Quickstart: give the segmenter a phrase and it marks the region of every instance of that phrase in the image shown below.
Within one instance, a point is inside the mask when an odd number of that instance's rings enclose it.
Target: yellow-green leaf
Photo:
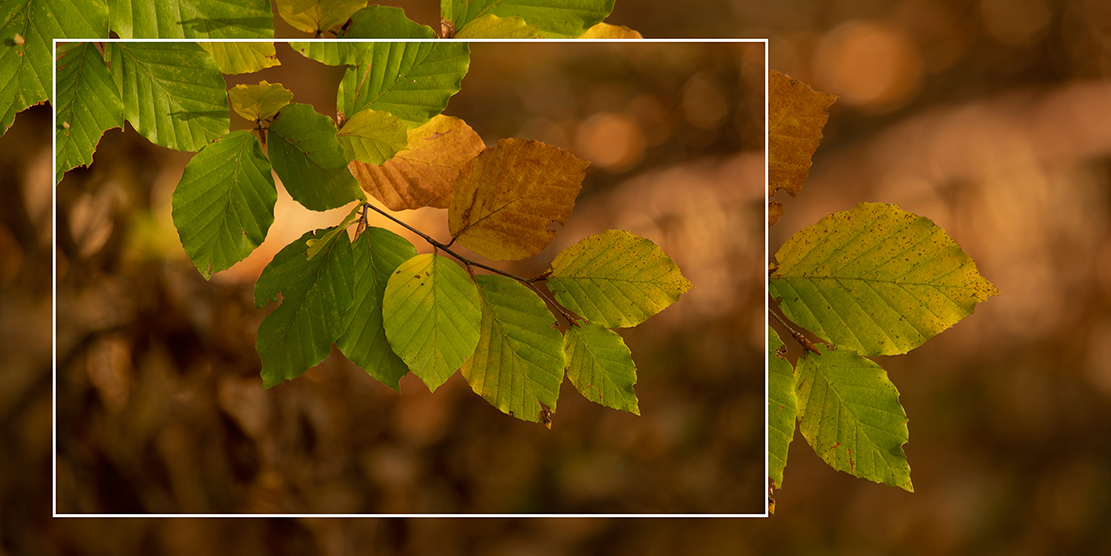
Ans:
[[[389,160],[399,151],[407,146],[407,129],[400,119],[386,111],[375,111],[367,108],[358,112],[348,119],[337,133],[337,139],[343,148],[347,159],[369,164],[381,164]]]
[[[555,319],[541,298],[528,288],[515,280],[501,276],[479,275],[476,280],[481,301],[482,317],[479,341],[473,355],[462,365],[461,372],[473,390],[502,412],[526,421],[539,422],[548,414],[542,404],[554,412],[564,374],[563,338],[555,327]]]
[[[798,409],[795,387],[794,371],[790,362],[783,357],[784,345],[776,332],[769,327],[767,352],[768,374],[768,472],[775,488],[782,488],[783,474],[787,459],[789,446],[793,437]]]
[[[909,438],[906,415],[898,399],[900,394],[880,366],[847,348],[840,348],[821,355],[809,354],[799,362],[796,375],[800,431],[818,456],[834,468],[859,477],[913,491],[910,475],[910,468],[902,448]]]
[[[407,147],[382,165],[372,165],[357,161],[350,164],[349,168],[364,190],[394,211],[424,207],[448,208],[453,195],[454,185],[463,166],[486,148],[483,141],[464,121],[450,116],[438,115],[427,123],[407,132]]]
[[[337,25],[344,23],[357,11],[366,6],[366,0],[276,0],[279,15],[288,23],[296,29],[309,33],[316,33],[326,31]]]
[[[503,139],[493,148],[485,150],[463,167],[456,184],[454,197],[449,210],[449,231],[457,242],[492,260],[517,260],[537,254],[554,240],[556,232],[548,227],[554,222],[565,224],[571,213],[589,162],[580,159],[558,148],[527,139]]]
[[[635,364],[632,359],[631,352],[620,335],[613,331],[597,324],[568,327],[563,338],[567,364],[567,376],[574,386],[586,399],[605,406],[639,415],[638,401],[633,386],[637,380]]]
[[[271,84],[264,80],[256,85],[237,85],[228,92],[232,109],[238,114],[249,121],[259,121],[273,117],[279,110],[290,103],[294,95],[280,84]]]
[[[580,38],[587,39],[642,39],[643,37],[640,33],[626,26],[617,26],[605,23],[598,23],[589,28]]]
[[[887,204],[863,203],[852,209],[831,215],[793,235],[774,256],[779,265],[769,278],[769,291],[788,318],[825,339],[870,356],[906,353],[971,314],[979,303],[1000,292],[978,273],[975,262],[940,228],[931,221]]]
[[[579,315],[608,328],[635,326],[675,302],[681,294],[694,287],[682,274],[677,265],[657,246],[649,240],[622,230],[608,230],[603,233],[588,237],[562,251],[552,263],[546,284],[562,305]]]
[[[829,108],[836,99],[836,95],[814,91],[809,85],[772,70],[769,74],[768,123],[769,195],[780,189],[785,189],[792,197],[798,194],[811,166],[811,159],[822,138],[822,130],[828,118]]]
[[[221,72],[225,74],[235,74],[256,72],[266,68],[280,65],[273,42],[200,42],[201,47],[212,56]]]
[[[523,19],[519,17],[501,17],[491,14],[486,14],[468,23],[456,33],[455,38],[459,39],[484,38],[538,38],[542,35],[538,26],[530,25]]]

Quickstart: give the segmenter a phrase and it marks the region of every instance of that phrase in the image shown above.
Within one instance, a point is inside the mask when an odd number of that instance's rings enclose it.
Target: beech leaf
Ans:
[[[200,42],[201,47],[211,55],[222,73],[231,74],[252,73],[266,68],[280,65],[273,42]]]
[[[399,151],[407,146],[407,131],[401,120],[388,112],[365,109],[349,117],[336,135],[339,142],[342,146],[347,159],[369,164],[381,164],[389,160]]]
[[[473,390],[502,412],[526,421],[539,422],[549,416],[545,406],[554,412],[564,374],[563,340],[559,331],[554,328],[555,320],[543,300],[527,287],[512,279],[502,276],[478,275],[476,280],[481,301],[482,316],[479,341],[473,355],[462,365],[461,372]]]
[[[785,189],[792,197],[796,196],[808,174],[812,159],[822,137],[822,130],[828,118],[829,108],[836,99],[836,95],[814,91],[809,85],[772,70],[769,74],[768,111],[768,195],[770,196],[778,189]]]
[[[383,322],[386,336],[393,350],[432,392],[444,383],[473,353],[479,341],[482,316],[479,297],[475,284],[460,266],[442,256],[422,253],[399,265],[387,282],[382,304]]]
[[[231,107],[238,114],[249,121],[260,121],[273,117],[280,110],[290,103],[294,95],[280,84],[271,84],[264,80],[256,85],[250,85],[240,84],[228,91]]]
[[[587,324],[580,326],[572,326],[567,329],[563,338],[567,364],[567,376],[574,386],[586,399],[605,406],[639,415],[638,401],[633,388],[637,380],[636,369],[630,351],[619,334],[598,324]]]
[[[399,390],[399,379],[408,373],[408,367],[392,350],[386,337],[383,325],[382,303],[387,282],[399,265],[417,255],[416,250],[410,242],[388,230],[369,226],[352,244],[354,280],[353,287],[353,304],[345,316],[343,332],[336,342],[337,348],[350,360],[371,376],[395,390]]]
[[[541,36],[540,30],[537,26],[529,24],[519,17],[501,17],[491,14],[486,14],[468,23],[456,33],[455,38],[460,39],[483,38],[515,38],[519,39],[536,38]]]
[[[798,406],[795,388],[794,370],[790,362],[783,357],[785,346],[776,332],[769,327],[767,352],[768,372],[768,472],[775,488],[782,488],[783,480],[783,471],[786,465],[789,447],[794,435]]]
[[[424,207],[448,208],[453,195],[454,186],[462,166],[486,148],[480,137],[462,120],[450,116],[438,115],[426,124],[408,131],[406,148],[380,166],[356,161],[350,164],[349,168],[364,190],[394,211]]]
[[[310,210],[323,211],[342,206],[364,196],[347,168],[347,161],[336,138],[336,129],[332,120],[318,113],[309,105],[293,103],[281,109],[268,131],[269,146],[268,150],[273,168],[292,198]]]
[[[595,323],[611,328],[635,326],[675,302],[681,294],[695,287],[681,274],[677,265],[657,246],[649,240],[622,230],[608,230],[602,233],[588,237],[562,251],[550,266],[547,286],[563,306]]]
[[[65,172],[77,166],[91,164],[94,151],[104,131],[123,126],[123,105],[105,62],[93,43],[72,44],[58,59],[56,110],[57,131],[57,179],[61,180]]]
[[[769,292],[789,319],[825,339],[869,356],[904,354],[971,314],[977,304],[1000,292],[978,273],[975,262],[940,228],[931,221],[887,204],[863,203],[850,210],[835,213],[793,235],[774,256],[779,265],[769,278]]]
[[[553,222],[565,224],[571,213],[589,162],[578,158],[558,148],[527,139],[502,139],[495,147],[485,150],[463,167],[456,184],[454,196],[449,211],[449,231],[455,240],[477,253],[493,260],[517,260],[537,254],[554,240],[556,232],[548,227]]]
[[[367,0],[275,0],[279,15],[288,23],[296,29],[309,33],[316,33],[325,31],[345,22],[356,12],[366,6]]]
[[[592,26],[602,21],[613,10],[614,0],[546,0],[542,2],[534,0],[440,0],[442,25],[446,29],[462,30],[471,22],[489,14],[503,18],[512,17],[519,17],[529,24],[539,27],[544,38],[573,38],[580,37]]]
[[[809,354],[799,362],[796,375],[800,431],[817,455],[834,468],[862,478],[898,487],[913,492],[909,467],[902,446],[908,441],[907,417],[898,399],[899,393],[880,366],[850,349],[839,348],[820,355]]]

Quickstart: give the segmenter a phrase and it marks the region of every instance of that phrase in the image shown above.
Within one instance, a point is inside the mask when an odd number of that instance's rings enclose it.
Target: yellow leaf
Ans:
[[[236,113],[250,121],[260,121],[274,116],[280,109],[289,104],[294,94],[279,84],[270,84],[264,80],[256,85],[237,85],[228,92],[231,106]]]
[[[454,38],[461,39],[466,38],[470,39],[477,38],[539,38],[541,34],[539,27],[529,24],[520,17],[501,17],[491,14],[486,14],[468,23],[458,31]]]
[[[383,164],[373,165],[355,161],[350,164],[349,168],[364,190],[394,211],[424,207],[448,208],[451,200],[455,182],[463,165],[482,152],[485,146],[480,137],[462,120],[448,116],[438,115],[424,125],[408,131],[408,148],[399,152]]]
[[[617,26],[604,23],[598,23],[588,29],[580,38],[595,39],[643,39],[642,35],[638,32],[625,26]]]
[[[357,11],[366,6],[367,0],[276,0],[279,13],[283,19],[296,29],[310,33],[326,31],[335,26],[345,22]]]
[[[836,99],[836,95],[814,91],[809,85],[772,70],[769,74],[768,123],[768,149],[769,167],[768,196],[772,195],[777,189],[784,189],[793,197],[799,192],[811,165],[811,159],[822,137],[822,130],[828,118],[829,108]]]
[[[212,56],[221,72],[225,74],[235,74],[256,72],[266,68],[280,65],[273,42],[200,42],[199,45]]]
[[[456,184],[454,197],[449,210],[449,230],[456,241],[479,254],[494,260],[517,260],[537,254],[554,240],[556,232],[548,228],[553,221],[565,224],[571,213],[589,162],[578,158],[558,148],[527,139],[503,139],[493,148],[484,151],[463,167]]]

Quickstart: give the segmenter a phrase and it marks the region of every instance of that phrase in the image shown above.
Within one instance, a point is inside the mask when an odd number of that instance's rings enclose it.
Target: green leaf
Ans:
[[[108,10],[104,0],[5,0],[0,6],[0,86],[0,132],[5,132],[13,123],[17,113],[33,105],[50,100],[54,68],[52,39],[68,37],[104,37],[108,35]],[[17,36],[23,43],[18,44]]]
[[[290,103],[294,95],[280,84],[271,84],[264,80],[256,85],[250,85],[240,84],[228,91],[231,107],[238,114],[249,121],[255,122],[271,118],[280,110]]]
[[[352,222],[359,216],[360,211],[363,207],[362,202],[354,205],[349,213],[341,222],[341,223],[324,234],[318,239],[309,239],[306,243],[307,247],[306,256],[310,259],[315,258],[332,240],[335,235],[346,232],[348,226]]]
[[[310,210],[321,211],[339,207],[364,196],[358,183],[347,169],[347,161],[336,138],[336,128],[330,119],[318,113],[309,105],[294,103],[281,109],[268,131],[269,146],[268,150],[273,167],[286,189],[294,199]]]
[[[381,164],[392,158],[398,152],[407,148],[408,143],[406,126],[400,120],[388,112],[366,109],[358,112],[347,120],[337,134],[337,138],[344,150],[346,159],[371,164]]]
[[[818,455],[832,467],[858,477],[899,487],[913,492],[909,467],[902,447],[908,440],[907,417],[898,400],[899,393],[880,366],[848,348],[840,348],[818,356],[811,354],[800,360],[797,369],[797,391],[801,433]]]
[[[767,356],[768,366],[768,473],[776,488],[782,488],[783,480],[783,471],[786,465],[789,447],[794,435],[798,406],[795,390],[794,368],[780,353],[785,353],[785,346],[776,332],[768,327],[768,352]]]
[[[111,30],[116,32],[121,38],[161,38],[165,39],[184,38],[274,38],[273,15],[268,0],[109,0],[108,5],[111,21]]]
[[[539,422],[549,415],[541,404],[554,411],[564,374],[563,340],[551,313],[542,299],[525,286],[512,279],[501,276],[481,275],[476,277],[482,310],[480,338],[473,355],[463,365],[461,371],[473,390],[502,412],[526,421]]]
[[[507,17],[501,18],[492,14],[486,14],[468,23],[456,33],[455,38],[460,39],[483,38],[537,38],[542,35],[539,27],[529,24],[519,17]]]
[[[126,118],[139,133],[156,145],[183,151],[197,151],[211,141],[227,133],[230,125],[230,116],[224,78],[212,58],[196,43],[147,42],[141,43],[108,43],[107,51],[112,76],[121,94]]]
[[[351,18],[352,24],[340,37],[348,38],[434,38],[435,34],[432,28],[425,25],[421,25],[407,18],[403,10],[399,8],[375,5],[371,5],[355,13]]]
[[[296,29],[309,33],[319,33],[330,29],[345,22],[356,12],[367,5],[367,0],[275,0],[279,15],[288,23]]]
[[[391,347],[415,375],[422,379],[428,388],[433,391],[441,385],[470,357],[478,343],[482,316],[477,288],[463,269],[444,257],[432,254],[424,254],[413,257],[399,266],[387,282],[382,305],[385,333]]]
[[[1000,292],[979,274],[972,259],[932,221],[886,204],[863,203],[850,210],[836,213],[793,235],[776,254],[777,268],[769,278],[769,290],[789,319],[837,345],[849,347],[865,355],[893,355],[909,351],[974,312],[975,305]]]
[[[306,57],[326,65],[355,65],[360,54],[372,46],[370,43],[326,41],[313,41],[311,42],[290,42],[289,46]]]
[[[441,15],[445,29],[454,30],[461,30],[469,23],[485,15],[490,14],[500,17],[519,17],[529,24],[539,27],[543,37],[556,38],[573,38],[581,36],[591,27],[600,22],[613,10],[614,0],[551,0],[540,2],[533,0],[441,0]],[[444,36],[453,36],[452,32],[446,32]]]
[[[265,238],[274,218],[274,208],[277,195],[270,164],[263,154],[257,139],[248,131],[240,130],[227,135],[201,149],[189,162],[172,196],[172,216],[184,249],[196,267],[207,280],[214,273],[229,268],[249,255]]]
[[[570,216],[589,162],[553,146],[526,139],[502,139],[495,147],[485,150],[461,168],[449,210],[449,230],[455,240],[477,253],[494,260],[517,260],[537,254],[554,240],[556,232],[548,227],[554,222],[564,225]]]
[[[385,335],[383,324],[382,302],[388,280],[398,266],[417,255],[416,250],[411,243],[390,231],[374,227],[369,227],[353,242],[354,302],[345,319],[345,329],[335,344],[345,356],[373,377],[395,390],[399,390],[399,379],[408,372],[408,367],[392,350]]]
[[[694,287],[682,274],[677,265],[657,246],[649,240],[621,230],[608,230],[603,233],[588,237],[562,251],[552,263],[547,285],[561,305],[592,322],[611,328],[635,326],[675,302],[681,294]]]
[[[403,120],[409,128],[420,126],[444,110],[451,96],[459,91],[461,81],[469,68],[469,48],[466,42],[439,42],[373,43],[369,49],[359,55],[358,65],[348,68],[341,82],[337,97],[337,107],[344,114],[353,114],[365,108],[388,111]]]
[[[331,346],[345,329],[344,315],[353,303],[351,269],[353,265],[351,247],[347,234],[337,234],[321,256],[310,260],[305,256],[307,240],[316,236],[311,231],[281,250],[265,268],[255,284],[255,305],[261,308],[282,293],[282,304],[265,318],[258,328],[257,349],[262,359],[262,378],[266,388],[296,377],[323,361],[329,354]]]
[[[266,68],[280,65],[273,42],[201,42],[201,47],[212,56],[221,72],[225,74],[236,74],[256,72]]]
[[[637,380],[635,364],[632,359],[630,351],[619,334],[600,325],[588,324],[581,326],[568,327],[563,339],[567,363],[567,376],[574,386],[586,399],[605,406],[639,415],[638,401],[633,388]]]
[[[81,43],[67,51],[58,59],[56,112],[57,128],[56,132],[57,144],[57,179],[61,180],[65,172],[77,166],[90,164],[97,144],[105,130],[123,126],[123,107],[108,68],[100,54],[92,43]]]

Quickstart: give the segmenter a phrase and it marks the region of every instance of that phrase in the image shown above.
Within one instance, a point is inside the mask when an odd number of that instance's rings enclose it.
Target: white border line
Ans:
[[[740,518],[769,517],[767,485],[763,480],[761,491],[764,501],[764,514],[58,514],[58,186],[58,164],[51,162],[51,169],[51,265],[51,289],[52,307],[51,330],[51,391],[53,419],[51,429],[51,516],[79,518],[124,517],[173,517],[244,518],[277,517],[335,518],[503,518],[574,517],[609,518],[649,518],[672,517],[707,518]],[[764,51],[763,61],[764,91],[763,101],[764,165],[764,191],[768,188],[768,39],[613,39],[324,39],[120,39],[68,39],[51,40],[51,99],[58,99],[58,47],[58,42],[369,42],[498,42],[521,43],[565,42],[579,44],[586,42],[632,42],[763,43]],[[764,366],[764,477],[768,477],[768,327],[765,323],[763,356]],[[58,160],[58,109],[53,108],[50,119],[52,160]],[[768,261],[768,203],[764,202],[764,260]],[[764,280],[764,320],[768,314],[768,280]]]

